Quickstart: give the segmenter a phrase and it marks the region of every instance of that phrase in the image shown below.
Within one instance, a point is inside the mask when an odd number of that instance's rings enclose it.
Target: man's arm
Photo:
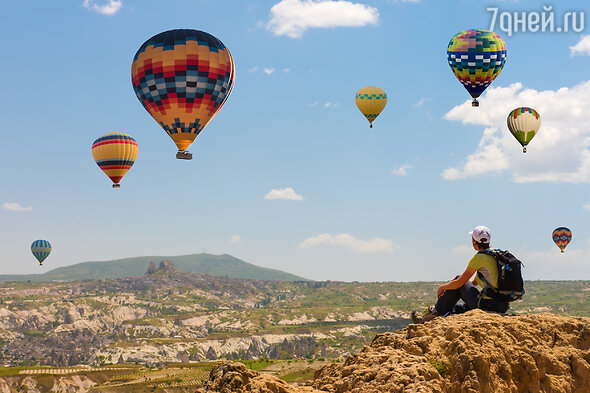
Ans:
[[[461,287],[473,276],[476,271],[473,267],[468,266],[460,277],[444,284],[440,285],[437,291],[437,297],[441,297],[444,293],[445,290],[452,290],[457,289]]]

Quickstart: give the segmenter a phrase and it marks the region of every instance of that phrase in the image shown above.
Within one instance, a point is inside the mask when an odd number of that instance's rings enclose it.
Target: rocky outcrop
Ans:
[[[148,269],[145,274],[147,276],[148,276],[156,272],[156,268],[154,263],[155,262],[151,261],[150,262]]]
[[[321,393],[309,387],[297,387],[290,385],[286,382],[268,374],[259,373],[255,371],[247,369],[244,364],[238,363],[225,362],[218,365],[211,371],[209,380],[206,384],[205,388],[197,390],[198,393],[244,393],[248,392],[257,393]]]
[[[53,379],[52,384],[47,387],[47,382],[48,376],[44,384],[39,383],[38,379],[31,376],[21,377],[17,376],[9,377],[0,377],[0,393],[14,393],[18,392],[27,393],[42,393],[46,392],[57,393],[86,393],[97,383],[83,375],[73,375],[64,377],[49,377]],[[49,391],[49,386],[52,388]]]
[[[331,364],[317,371],[313,380],[304,388],[287,386],[277,378],[252,371],[239,364],[224,363],[212,371],[204,392],[290,392],[310,392],[312,387],[318,391],[336,393],[383,393],[387,392],[406,393],[509,393],[542,392],[587,393],[590,385],[590,318],[563,317],[550,314],[507,316],[474,310],[465,314],[436,319],[423,325],[410,325],[406,328],[376,336],[372,343],[341,364]]]
[[[159,265],[157,270],[159,271],[166,272],[178,272],[178,271],[175,267],[172,261],[166,260],[162,260]]]
[[[341,365],[330,365],[318,371],[314,377],[313,387],[330,392],[424,392],[459,393],[500,392],[587,392],[590,385],[590,319],[564,317],[548,314],[516,316],[506,316],[474,310],[466,314],[436,319],[423,325],[412,325],[395,332],[378,335],[371,344]]]
[[[145,274],[146,278],[153,274],[159,272],[172,273],[181,272],[175,267],[173,262],[168,260],[162,260],[159,264],[159,265],[157,269],[153,261],[151,261]]]

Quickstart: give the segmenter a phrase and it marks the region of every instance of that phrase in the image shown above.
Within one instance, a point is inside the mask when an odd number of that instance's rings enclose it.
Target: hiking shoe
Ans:
[[[416,324],[421,324],[428,321],[432,320],[439,316],[438,312],[434,306],[431,306],[420,315],[418,315],[416,311],[412,311],[411,314],[411,318],[413,323]]]

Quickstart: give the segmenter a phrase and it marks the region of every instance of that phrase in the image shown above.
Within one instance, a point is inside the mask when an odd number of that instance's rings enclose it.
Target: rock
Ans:
[[[18,390],[19,392],[34,393],[41,393],[39,389],[37,387],[37,381],[32,377],[25,377],[21,382],[21,384]]]
[[[149,265],[148,269],[145,274],[147,276],[148,276],[156,272],[156,268],[154,263],[152,260]]]
[[[473,310],[464,314],[435,319],[422,325],[410,325],[403,329],[378,335],[371,344],[341,364],[331,364],[316,371],[313,380],[303,387],[292,386],[274,376],[247,369],[242,363],[222,362],[212,370],[208,381],[200,393],[250,393],[302,393],[306,392],[355,393],[479,393],[504,392],[517,393],[542,392],[585,393],[590,385],[590,318],[565,317],[548,314],[509,316]]]
[[[161,261],[157,270],[159,271],[166,272],[176,272],[178,271],[175,267],[172,261],[166,260],[162,260],[164,261]]]
[[[404,329],[376,336],[372,343],[354,356],[347,359],[344,364],[329,365],[317,371],[311,384],[314,388],[329,392],[419,392],[462,393],[497,392],[585,392],[590,384],[590,318],[572,318],[546,314],[507,316],[475,310],[465,314],[436,319],[423,325],[410,325]]]
[[[187,363],[191,360],[190,359],[189,353],[185,350],[186,351],[181,351],[177,353],[176,358],[182,363]]]
[[[219,364],[211,371],[209,379],[204,389],[199,389],[198,392],[203,393],[244,393],[248,392],[257,393],[302,393],[306,392],[313,393],[321,393],[309,387],[296,387],[274,376],[260,373],[247,369],[244,364],[238,363],[225,362]]]
[[[217,354],[213,347],[211,346],[210,346],[206,354],[206,359],[211,360],[216,360],[217,358]]]

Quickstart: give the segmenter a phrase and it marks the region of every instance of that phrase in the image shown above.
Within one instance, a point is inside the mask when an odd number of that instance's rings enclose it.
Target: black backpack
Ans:
[[[494,288],[491,283],[486,281],[482,273],[478,272],[479,278],[485,283],[484,288],[481,293],[499,302],[505,303],[521,299],[525,292],[523,282],[521,271],[521,266],[525,266],[517,258],[508,251],[497,249],[490,249],[478,252],[492,256],[496,259],[498,274],[498,287]]]

